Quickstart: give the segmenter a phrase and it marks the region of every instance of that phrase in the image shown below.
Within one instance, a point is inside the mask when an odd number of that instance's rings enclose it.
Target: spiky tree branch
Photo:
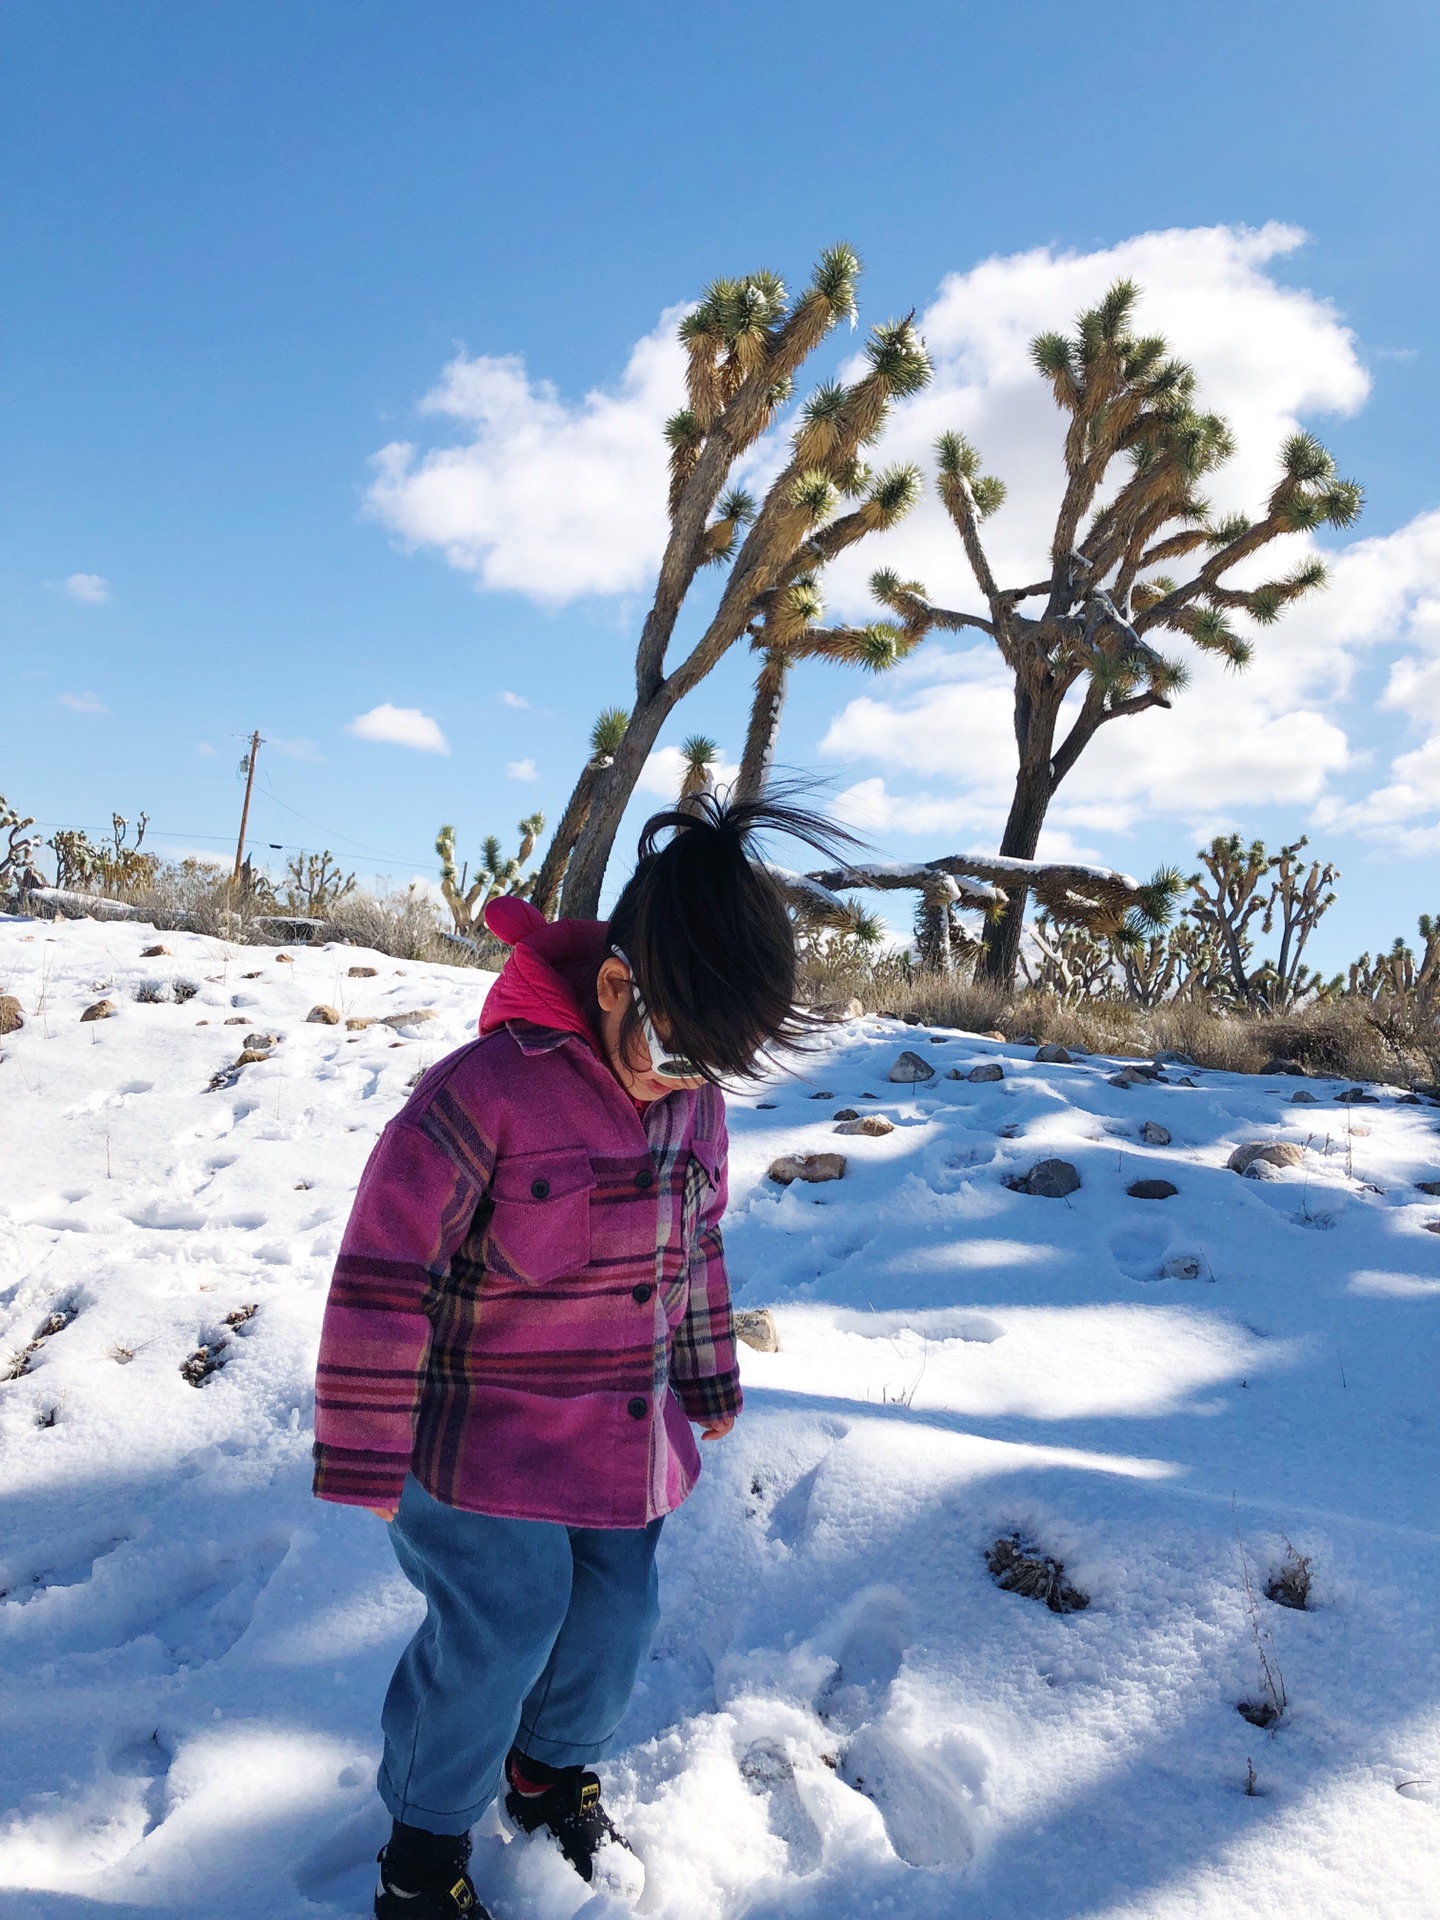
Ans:
[[[1286,535],[1351,525],[1361,509],[1361,489],[1337,476],[1330,456],[1312,434],[1296,432],[1280,448],[1280,474],[1260,516],[1217,519],[1199,487],[1234,452],[1227,423],[1196,405],[1196,377],[1159,336],[1137,336],[1131,324],[1139,289],[1123,279],[1079,318],[1074,336],[1045,333],[1032,342],[1032,359],[1068,420],[1064,445],[1065,487],[1053,530],[1049,579],[1009,590],[997,584],[981,535],[982,522],[1004,501],[1003,483],[982,472],[979,454],[960,434],[946,433],[937,443],[940,495],[961,542],[989,616],[947,614],[916,593],[887,596],[886,604],[919,627],[975,627],[989,634],[1013,675],[1018,775],[1000,850],[1013,858],[1032,860],[1052,796],[1103,726],[1154,708],[1167,708],[1186,680],[1186,666],[1155,645],[1168,632],[1239,670],[1250,660],[1254,643],[1234,617],[1262,628],[1326,580],[1317,558],[1252,588],[1231,584],[1233,571]],[[1008,909],[986,929],[985,974],[1008,985],[1014,979],[1026,893],[1013,889]],[[1203,553],[1203,561],[1181,580],[1159,570]],[[1074,689],[1080,704],[1062,738],[1060,712]],[[1044,595],[1039,615],[1020,609]]]
[[[853,318],[859,262],[843,245],[823,253],[807,291],[791,304],[780,280],[768,272],[714,283],[680,328],[687,359],[687,404],[666,426],[671,453],[670,530],[637,651],[635,701],[607,767],[598,771],[564,872],[563,911],[592,915],[620,818],[666,717],[763,613],[764,596],[827,563],[847,547],[897,518],[895,475],[870,475],[862,451],[879,434],[892,399],[917,391],[929,378],[929,361],[910,317],[872,329],[859,379],[820,386],[801,412],[786,462],[759,504],[726,487],[737,460],[775,420],[805,359],[839,321]],[[698,570],[709,564],[728,569],[717,607],[690,651],[672,666],[666,664],[676,620]]]

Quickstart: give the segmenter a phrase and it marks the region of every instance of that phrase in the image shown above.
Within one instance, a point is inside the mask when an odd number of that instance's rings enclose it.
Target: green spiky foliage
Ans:
[[[804,576],[815,577],[837,555],[906,512],[919,491],[919,474],[908,467],[874,474],[864,460],[895,400],[917,392],[930,377],[930,363],[910,315],[872,329],[855,379],[819,384],[798,410],[786,455],[761,499],[734,486],[735,465],[776,422],[806,361],[834,327],[854,321],[860,262],[843,244],[823,252],[804,291],[794,296],[773,272],[714,281],[679,326],[686,368],[686,402],[665,425],[670,461],[668,536],[637,650],[634,703],[602,769],[587,762],[548,853],[535,901],[553,912],[563,881],[563,912],[593,917],[616,830],[640,774],[670,713]],[[701,568],[722,574],[714,608],[682,658],[670,657],[677,621]],[[884,649],[871,639],[874,665]]]
[[[907,621],[874,621],[861,626],[822,627],[823,601],[816,573],[808,572],[764,596],[757,619],[750,627],[752,649],[761,655],[736,791],[739,797],[750,798],[762,791],[770,778],[791,670],[800,661],[820,660],[877,673],[890,670],[924,639],[924,628]],[[875,515],[877,528],[894,523],[918,498],[921,477],[915,467],[892,468],[868,482],[865,499]],[[883,572],[872,577],[871,587],[883,604],[889,604],[876,582],[893,583],[897,595],[902,587],[895,576]]]
[[[1104,725],[1155,708],[1168,708],[1186,683],[1187,662],[1164,648],[1167,635],[1240,671],[1251,661],[1256,633],[1326,581],[1323,563],[1316,557],[1254,585],[1235,585],[1234,574],[1284,537],[1352,526],[1363,504],[1360,487],[1337,476],[1331,456],[1311,433],[1293,433],[1279,449],[1279,474],[1258,514],[1216,516],[1202,488],[1235,451],[1227,422],[1198,403],[1196,375],[1158,335],[1140,335],[1132,325],[1140,289],[1123,279],[1078,318],[1074,334],[1044,333],[1031,342],[1032,361],[1065,416],[1064,485],[1044,580],[1002,588],[990,566],[981,526],[1004,503],[1004,484],[983,471],[979,453],[960,433],[946,433],[937,441],[938,489],[987,608],[985,615],[930,607],[918,586],[882,599],[916,625],[980,630],[991,637],[1015,678],[1014,720],[1019,767],[1000,852],[1031,860],[1054,793]],[[1014,983],[1025,903],[1022,893],[987,930],[983,975],[1005,986]]]

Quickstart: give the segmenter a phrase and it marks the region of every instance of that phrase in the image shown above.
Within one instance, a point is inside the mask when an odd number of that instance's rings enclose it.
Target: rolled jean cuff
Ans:
[[[589,1766],[607,1757],[613,1743],[614,1733],[602,1740],[586,1743],[569,1742],[547,1739],[522,1722],[516,1736],[515,1743],[520,1752],[553,1767]]]
[[[458,1835],[469,1831],[494,1800],[496,1783],[492,1783],[490,1790],[470,1807],[458,1810],[437,1810],[426,1808],[406,1799],[394,1790],[382,1765],[378,1773],[376,1783],[379,1796],[393,1820],[439,1835]]]

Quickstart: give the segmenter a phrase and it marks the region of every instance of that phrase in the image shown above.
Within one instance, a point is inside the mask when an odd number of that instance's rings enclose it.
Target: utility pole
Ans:
[[[257,729],[252,734],[248,753],[242,761],[242,766],[246,772],[246,784],[232,880],[232,885],[238,885],[241,875],[244,848],[257,754],[262,741]]]

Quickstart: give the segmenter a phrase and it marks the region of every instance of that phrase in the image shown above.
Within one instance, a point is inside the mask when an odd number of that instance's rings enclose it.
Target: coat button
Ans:
[[[648,1189],[654,1185],[655,1177],[653,1170],[646,1168],[637,1173],[635,1180],[636,1186],[643,1190]]]
[[[653,1286],[647,1283],[639,1283],[632,1289],[632,1296],[636,1303],[642,1305],[646,1304],[651,1298],[654,1290]]]
[[[532,1183],[530,1190],[533,1197],[542,1200],[550,1194],[550,1183],[545,1178],[537,1178]]]
[[[631,1418],[637,1420],[642,1420],[646,1417],[648,1410],[648,1405],[645,1399],[638,1396],[629,1400],[627,1410]]]

